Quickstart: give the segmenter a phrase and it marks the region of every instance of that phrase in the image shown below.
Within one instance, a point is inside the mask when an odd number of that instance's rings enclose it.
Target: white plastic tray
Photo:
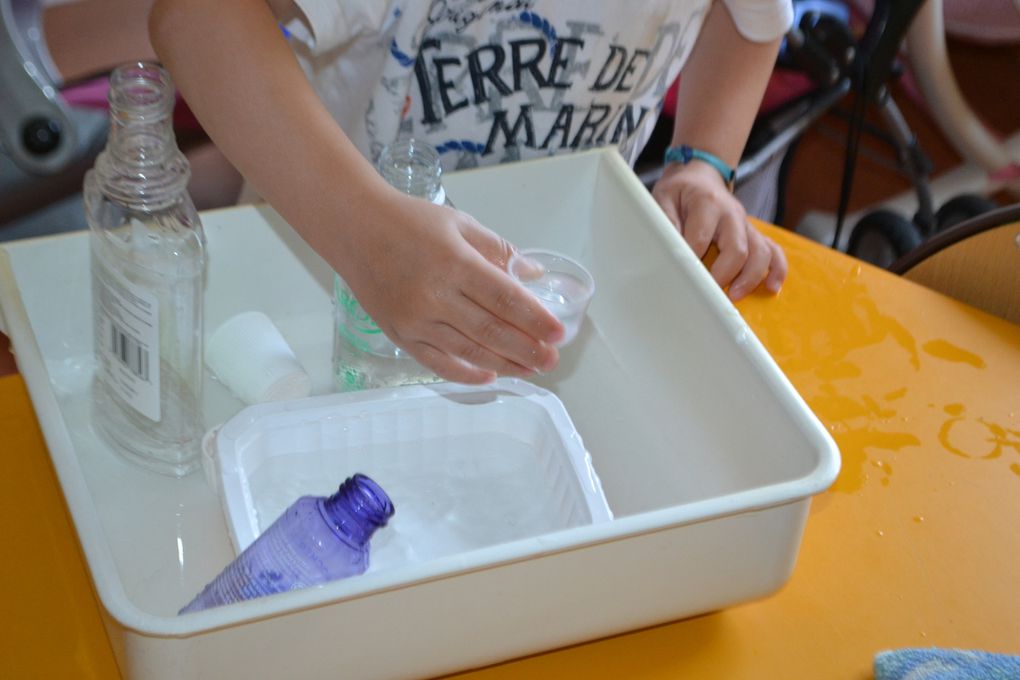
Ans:
[[[539,382],[562,400],[593,459],[615,519],[483,548],[299,591],[178,617],[174,614],[234,556],[218,498],[200,474],[176,481],[140,469],[116,457],[93,435],[86,390],[92,371],[87,236],[72,234],[3,245],[0,249],[0,307],[98,593],[121,670],[127,678],[261,677],[316,678],[352,674],[363,680],[435,676],[722,608],[773,593],[792,571],[812,495],[830,486],[839,468],[836,446],[620,156],[612,149],[451,174],[445,184],[454,202],[520,247],[547,247],[581,260],[600,286],[576,340],[564,350],[558,369]],[[240,208],[203,214],[210,250],[206,326],[210,330],[241,310],[262,310],[274,320],[323,394],[330,388],[331,313],[329,268],[270,209]],[[221,385],[209,381],[205,395],[207,425],[221,424],[243,408]]]
[[[249,546],[295,499],[305,495],[323,496],[333,493],[340,482],[356,472],[367,474],[385,490],[397,509],[394,517],[372,537],[369,572],[382,571],[485,547],[613,519],[589,455],[561,402],[550,392],[516,379],[500,379],[494,385],[474,387],[445,383],[363,391],[248,407],[216,431],[212,478],[218,482],[228,526],[237,553]]]

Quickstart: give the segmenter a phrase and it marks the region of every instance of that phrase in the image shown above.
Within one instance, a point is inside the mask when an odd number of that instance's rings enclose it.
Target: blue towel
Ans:
[[[875,680],[1020,680],[1020,657],[979,651],[931,648],[927,649],[901,649],[882,652],[876,655],[874,662]]]

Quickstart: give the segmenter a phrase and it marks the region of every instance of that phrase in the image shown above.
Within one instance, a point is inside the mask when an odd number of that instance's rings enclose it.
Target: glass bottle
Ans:
[[[201,413],[202,359],[202,311],[205,265],[205,237],[197,211],[186,189],[190,174],[189,164],[177,146],[172,125],[175,90],[168,74],[156,64],[136,63],[115,68],[109,80],[110,131],[106,147],[84,179],[84,204],[90,235],[94,348],[97,366],[92,388],[92,418],[97,431],[118,451],[133,461],[161,473],[182,476],[199,467],[200,441],[204,429]]]
[[[179,613],[186,613],[276,593],[308,587],[363,573],[369,565],[369,541],[375,530],[385,525],[395,510],[388,496],[374,481],[363,474],[356,474],[346,480],[331,497],[304,496],[297,500],[188,604]]]
[[[339,275],[334,274],[334,326],[333,367],[336,386],[341,391],[409,384],[435,382],[440,379],[387,338],[358,302],[351,290]],[[410,138],[395,142],[384,149],[377,164],[378,171],[389,184],[406,194],[424,199],[437,204],[451,205],[441,181],[441,169],[439,155],[435,148],[423,141]]]

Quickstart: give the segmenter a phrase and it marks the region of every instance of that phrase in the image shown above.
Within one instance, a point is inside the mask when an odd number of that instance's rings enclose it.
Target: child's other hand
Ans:
[[[351,232],[350,252],[359,253],[355,258],[343,258],[344,267],[339,270],[361,304],[390,339],[441,378],[462,383],[486,383],[500,375],[525,376],[553,369],[559,360],[554,344],[563,334],[563,326],[505,272],[512,246],[463,212],[394,193],[394,199],[385,201],[381,210],[361,214],[362,223]]]
[[[741,299],[763,283],[768,292],[779,292],[787,273],[787,261],[781,248],[749,223],[742,205],[729,191],[716,169],[704,163],[691,163],[684,165],[670,164],[653,189],[653,196],[699,258],[703,257],[713,242],[720,252],[710,269],[711,275],[724,288],[728,287],[728,296],[735,301]]]

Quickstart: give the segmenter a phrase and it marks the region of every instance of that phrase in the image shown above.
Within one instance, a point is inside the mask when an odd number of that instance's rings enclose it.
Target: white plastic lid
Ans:
[[[368,475],[387,492],[397,509],[393,520],[373,538],[373,570],[395,567],[578,526],[611,520],[612,516],[590,456],[560,400],[554,394],[524,381],[504,378],[484,387],[439,383],[325,395],[296,401],[257,405],[244,409],[215,432],[214,471],[230,533],[238,553],[246,547],[299,496],[331,494],[343,479],[357,472]]]
[[[208,338],[205,355],[206,363],[215,375],[230,391],[247,404],[307,397],[311,392],[311,379],[278,329],[264,312],[250,311],[236,315],[225,322]]]

